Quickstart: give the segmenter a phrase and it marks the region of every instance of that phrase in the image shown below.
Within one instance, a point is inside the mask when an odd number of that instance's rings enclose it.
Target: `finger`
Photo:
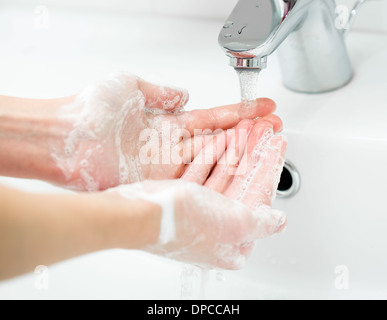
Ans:
[[[251,240],[258,240],[266,238],[275,234],[281,233],[286,227],[287,223],[286,214],[281,211],[273,209],[269,206],[264,205],[254,212],[255,218],[255,222],[251,224],[253,227],[250,233],[249,233]]]
[[[221,129],[226,130],[235,127],[242,119],[254,119],[266,116],[274,112],[276,108],[275,103],[269,99],[263,98],[251,102],[249,107],[244,106],[242,103],[205,110],[195,110],[178,115],[180,122],[184,124],[186,129],[193,135],[195,134],[195,130],[201,130],[208,129],[212,130]]]
[[[139,88],[145,97],[146,103],[146,107],[159,109],[170,112],[173,111],[177,111],[183,108],[187,103],[189,99],[188,91],[184,89],[165,87],[156,85],[146,82],[143,80],[139,80]]]
[[[233,232],[233,243],[237,243],[241,244],[241,248],[247,246],[246,250],[241,251],[244,253],[248,252],[249,244],[257,240],[262,239],[283,231],[287,225],[287,221],[285,213],[281,211],[273,209],[270,206],[262,205],[255,211],[247,209],[244,211],[238,211],[238,219],[233,219],[233,230],[227,231],[232,234]]]
[[[250,214],[246,212],[239,213],[240,218],[244,223],[239,229],[245,231],[239,234],[240,237],[246,236],[245,241],[250,241],[265,238],[276,233],[282,232],[286,226],[287,222],[285,214],[281,211],[275,210],[270,207],[272,200],[279,182],[282,167],[284,162],[286,146],[286,141],[284,137],[280,136],[273,136],[273,132],[270,128],[263,126],[263,120],[260,126],[256,124],[249,138],[246,157],[249,157],[247,169],[243,175],[236,176],[225,193],[226,196],[236,199],[242,204],[251,209]],[[250,148],[254,141],[259,141],[254,148]],[[243,229],[243,226],[251,227],[251,230]],[[237,223],[234,223],[235,228],[238,229]]]
[[[243,204],[256,211],[261,205],[271,205],[274,199],[279,182],[284,163],[287,142],[283,136],[273,136],[266,145],[260,147],[253,152],[251,160],[252,166],[247,173],[241,178],[236,176],[235,185],[242,183],[244,187],[242,191],[238,193],[238,198]],[[257,150],[260,150],[258,155]]]
[[[190,139],[186,141],[183,142],[183,159],[184,163],[189,164],[195,159],[205,146],[208,141],[208,137],[206,136],[195,136]]]
[[[190,182],[197,183],[203,185],[207,179],[212,169],[217,162],[222,156],[226,149],[226,136],[227,136],[226,132],[222,132],[224,133],[213,136],[207,136],[208,142],[206,143],[204,148],[200,151],[197,157],[193,160],[192,164],[188,165],[185,172],[182,177],[182,179]]]
[[[197,157],[200,152],[204,147],[210,140],[207,136],[212,136],[218,134],[224,134],[224,130],[218,130],[213,133],[211,132],[205,132],[201,135],[195,136],[190,139],[187,139],[182,142],[183,158],[185,164],[190,164]],[[232,139],[235,131],[231,129],[227,131],[225,144],[228,145],[230,140]]]
[[[247,257],[249,257],[254,249],[255,247],[255,242],[253,241],[249,242],[247,242],[243,244],[240,246],[240,250],[241,254]]]
[[[285,156],[287,145],[285,137],[281,136],[274,136],[270,141],[267,152],[263,155],[261,155],[260,165],[257,166],[256,172],[252,174],[252,181],[251,186],[247,191],[245,196],[242,202],[254,210],[263,204],[266,205],[272,205],[274,201],[279,183],[285,160]]]
[[[266,116],[260,119],[266,120],[264,121],[270,122],[273,126],[274,132],[277,133],[281,132],[283,129],[283,123],[281,119],[277,116],[273,114]]]
[[[235,129],[235,133],[228,145],[225,153],[219,161],[215,167],[211,175],[208,179],[205,184],[206,187],[219,193],[223,193],[226,189],[235,174],[240,161],[244,154],[247,141],[249,135],[254,126],[255,122],[252,120],[245,120],[240,122]]]
[[[265,238],[274,234],[282,232],[286,226],[287,222],[285,213],[281,211],[272,209],[270,206],[264,205],[260,206],[257,210],[252,210],[240,202],[238,201],[233,201],[234,205],[229,204],[229,210],[234,213],[231,215],[227,215],[227,212],[223,212],[222,235],[220,239],[220,243],[226,243],[234,245],[238,244],[241,248],[245,246],[249,247],[249,243],[259,239]],[[248,253],[248,249],[242,251],[243,254]]]
[[[249,184],[251,179],[250,174],[256,169],[259,158],[259,151],[266,147],[266,145],[274,133],[272,124],[260,118],[255,125],[248,139],[247,144],[246,151],[242,159],[239,164],[237,171],[231,183],[228,187],[224,194],[228,197],[232,199],[238,200],[242,200]]]
[[[251,181],[241,201],[247,206],[255,210],[262,205],[272,205],[280,179],[283,168],[286,149],[286,144],[284,136],[274,136],[270,141],[267,150],[260,155],[260,158],[256,168],[250,174]]]
[[[235,245],[227,244],[218,244],[215,249],[213,256],[215,260],[212,264],[216,267],[221,269],[228,270],[238,270],[242,269],[245,265],[247,260],[247,256],[242,253],[240,245],[236,244]]]
[[[245,265],[249,256],[250,256],[254,249],[255,245],[254,240],[263,239],[276,233],[280,233],[285,227],[287,222],[282,212],[270,210],[270,216],[262,215],[259,222],[254,221],[250,230],[246,230],[248,236],[244,238],[249,238],[254,239],[241,244],[242,245],[236,244],[232,245],[228,244],[218,244],[214,254],[215,260],[212,264],[216,267],[228,270],[241,270]]]

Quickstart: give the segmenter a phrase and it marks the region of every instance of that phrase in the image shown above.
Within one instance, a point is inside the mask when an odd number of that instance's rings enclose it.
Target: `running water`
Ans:
[[[196,300],[200,299],[202,300],[206,298],[206,293],[210,277],[210,270],[188,264],[184,264],[182,268],[181,281],[181,299],[186,300]],[[259,97],[258,92],[258,82],[261,69],[236,69],[240,80],[241,94],[241,100],[244,107],[249,108],[250,106],[250,102],[255,100]],[[219,271],[216,276],[216,279],[220,282],[226,281],[223,273]]]
[[[214,285],[213,281],[224,283],[226,279],[224,271],[220,270],[213,269],[213,270],[207,268],[196,266],[189,264],[183,264],[182,268],[181,279],[181,293],[180,298],[183,300],[203,300],[208,299],[208,289],[210,289],[210,285]]]
[[[241,90],[241,99],[245,106],[248,107],[248,102],[253,101],[259,97],[258,90],[258,82],[261,69],[236,69],[236,71],[239,77]]]
[[[181,280],[181,299],[186,300],[202,300],[206,298],[206,293],[209,281],[210,271],[207,269],[192,265],[188,264],[184,264],[182,269]]]

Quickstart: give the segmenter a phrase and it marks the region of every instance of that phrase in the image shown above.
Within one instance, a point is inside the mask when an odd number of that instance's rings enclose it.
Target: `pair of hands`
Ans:
[[[279,180],[285,156],[286,142],[284,138],[275,134],[282,129],[281,119],[273,115],[276,106],[270,99],[260,99],[246,106],[238,104],[208,110],[185,112],[183,108],[188,100],[188,95],[184,90],[155,86],[136,77],[120,74],[113,78],[88,89],[76,97],[74,103],[64,108],[61,117],[72,124],[70,133],[64,143],[64,149],[52,145],[52,155],[65,177],[67,185],[78,190],[97,191],[122,186],[112,190],[117,196],[143,199],[161,206],[162,212],[159,242],[145,249],[151,252],[178,260],[227,269],[240,269],[253,249],[254,241],[282,231],[287,222],[284,214],[270,208]],[[173,228],[167,238],[160,239],[166,232],[163,228]],[[225,131],[216,132],[217,128]],[[169,226],[162,223],[168,221]]]
[[[218,140],[226,139],[227,133],[216,135],[202,150],[192,163],[188,165],[180,181],[148,181],[118,188],[118,194],[129,199],[135,197],[161,205],[163,218],[167,224],[161,223],[160,241],[147,249],[150,252],[177,260],[205,266],[226,269],[241,269],[253,250],[255,241],[281,232],[286,226],[285,214],[271,208],[272,203],[283,167],[286,144],[285,137],[274,135],[272,124],[264,120],[253,121],[245,120],[240,123],[235,130],[235,134],[228,143],[229,147],[222,154],[222,148],[214,148]],[[203,162],[202,153],[210,148],[214,162]],[[234,147],[246,150],[242,156]],[[247,142],[241,135],[249,132]],[[246,143],[246,147],[239,145]]]
[[[51,147],[52,155],[65,177],[65,185],[76,190],[99,191],[125,184],[129,184],[146,180],[178,179],[185,172],[186,166],[200,151],[206,138],[202,135],[219,129],[226,130],[233,128],[244,119],[255,119],[262,116],[273,127],[276,132],[282,129],[281,119],[271,114],[275,111],[275,103],[268,99],[259,99],[246,108],[239,104],[231,105],[207,110],[183,111],[183,108],[188,101],[188,94],[185,90],[156,86],[128,74],[117,74],[110,79],[90,87],[85,90],[75,98],[74,102],[63,108],[59,116],[66,130],[64,145],[55,141]]]

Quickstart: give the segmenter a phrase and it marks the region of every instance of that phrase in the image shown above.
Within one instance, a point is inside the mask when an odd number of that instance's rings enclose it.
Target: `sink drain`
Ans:
[[[298,171],[294,165],[289,161],[286,161],[284,167],[281,177],[279,185],[277,191],[277,197],[280,198],[288,198],[293,196],[297,194],[300,189],[301,184],[301,180],[300,175]]]

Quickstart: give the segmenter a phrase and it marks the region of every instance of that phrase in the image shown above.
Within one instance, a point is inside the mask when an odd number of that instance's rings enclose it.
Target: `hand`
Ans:
[[[286,225],[286,219],[283,213],[270,208],[279,180],[285,157],[286,142],[284,137],[274,135],[272,122],[264,120],[242,121],[237,127],[229,142],[226,152],[210,152],[217,162],[202,162],[202,155],[214,146],[222,136],[218,135],[204,147],[179,181],[148,181],[115,189],[122,197],[130,199],[141,199],[159,205],[162,210],[162,215],[159,239],[158,243],[146,249],[147,251],[177,260],[209,267],[228,269],[239,269],[243,267],[254,246],[254,241],[282,231]]]
[[[188,101],[188,93],[183,90],[156,86],[130,75],[120,74],[106,81],[88,89],[76,97],[74,102],[63,108],[59,116],[62,121],[67,121],[71,127],[65,141],[61,143],[54,142],[51,146],[51,155],[65,176],[66,186],[77,190],[98,191],[124,184],[129,184],[149,179],[160,180],[180,178],[186,166],[197,154],[200,149],[191,147],[202,144],[202,130],[228,129],[233,127],[242,119],[251,119],[267,116],[267,121],[271,121],[278,130],[281,125],[279,119],[269,114],[275,111],[275,103],[268,99],[260,99],[251,104],[249,108],[243,107],[239,104],[211,109],[186,112],[182,109]]]

